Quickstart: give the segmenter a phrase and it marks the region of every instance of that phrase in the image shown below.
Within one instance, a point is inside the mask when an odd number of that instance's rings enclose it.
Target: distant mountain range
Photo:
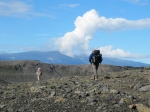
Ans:
[[[37,51],[30,51],[28,52],[14,53],[10,53],[0,54],[0,60],[9,60],[7,61],[12,60],[39,60],[39,61],[44,63],[61,64],[76,65],[79,64],[89,64],[88,58],[90,57],[86,55],[79,55],[72,57],[70,57],[61,53],[58,51],[41,52]],[[144,63],[131,61],[118,59],[116,58],[103,57],[103,61],[102,64],[105,64],[119,66],[130,66],[137,67],[146,66],[150,66],[150,64],[146,64]]]

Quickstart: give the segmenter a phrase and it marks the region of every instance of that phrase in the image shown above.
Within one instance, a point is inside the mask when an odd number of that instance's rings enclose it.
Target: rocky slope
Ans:
[[[13,83],[22,82],[27,82],[36,81],[37,79],[36,75],[35,73],[38,67],[40,67],[43,73],[42,79],[45,80],[53,78],[59,78],[69,76],[87,76],[92,74],[91,64],[83,65],[61,65],[42,63],[38,61],[25,60],[21,60],[19,61],[0,61],[0,79],[4,80],[5,81]],[[112,72],[119,71],[129,70],[144,69],[144,67],[132,67],[128,66],[126,67],[107,65],[101,65],[98,70],[98,73],[101,74],[108,74]]]
[[[51,79],[38,82],[37,81],[31,82],[18,83],[10,84],[0,84],[0,111],[3,112],[150,112],[150,67],[133,69],[129,68],[123,68],[117,69],[119,68],[111,69],[106,68],[109,66],[103,67],[103,72],[99,73],[99,80],[91,80],[92,75],[84,75],[80,76],[77,74],[72,76],[60,77],[51,78]],[[81,73],[86,67],[83,70],[79,67]],[[65,67],[62,69],[66,70]]]

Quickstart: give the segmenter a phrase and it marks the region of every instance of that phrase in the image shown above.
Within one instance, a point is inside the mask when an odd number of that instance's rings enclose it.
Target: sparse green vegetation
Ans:
[[[57,99],[56,97],[56,101],[55,99],[54,103],[65,103],[67,100],[66,99],[61,97],[60,95]]]

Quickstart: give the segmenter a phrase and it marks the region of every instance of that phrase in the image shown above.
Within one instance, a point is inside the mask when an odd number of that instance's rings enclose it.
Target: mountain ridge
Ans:
[[[76,55],[73,57],[68,56],[59,52],[60,51],[50,51],[46,52],[36,51],[31,51],[27,52],[13,53],[10,53],[0,54],[0,60],[11,60],[9,61],[14,60],[39,60],[39,61],[44,63],[61,64],[76,65],[79,64],[89,64],[88,58],[90,58],[86,55]],[[143,63],[139,62],[129,61],[130,60],[125,60],[114,58],[107,57],[103,57],[103,61],[102,64],[106,64],[118,66],[131,66],[135,67],[146,66],[150,66],[150,64]]]

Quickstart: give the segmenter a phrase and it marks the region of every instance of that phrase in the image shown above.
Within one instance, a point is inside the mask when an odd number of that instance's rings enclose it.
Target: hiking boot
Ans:
[[[95,78],[95,80],[98,80],[98,78]]]
[[[91,78],[91,80],[95,80],[95,78]]]
[[[95,80],[98,80],[98,76],[97,77],[96,75]]]

